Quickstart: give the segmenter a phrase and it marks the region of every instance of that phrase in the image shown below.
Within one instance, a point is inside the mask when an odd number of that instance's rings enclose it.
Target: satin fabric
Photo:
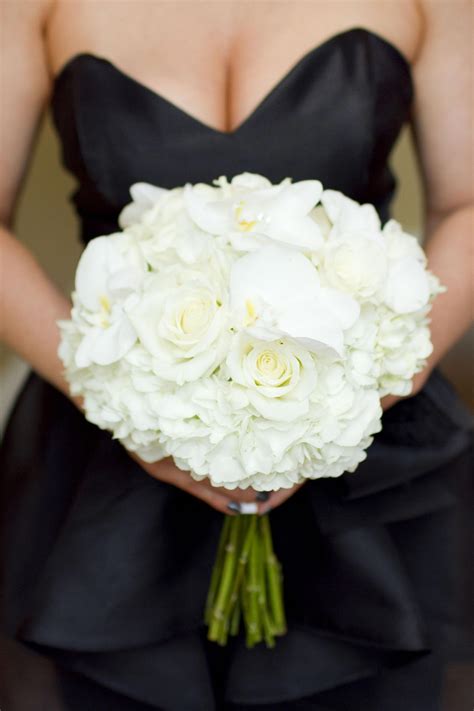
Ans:
[[[262,646],[249,652],[240,637],[223,650],[207,642],[202,622],[203,607],[223,516],[196,499],[145,474],[110,435],[89,424],[68,400],[32,373],[14,405],[1,450],[3,611],[5,633],[20,647],[52,663],[58,674],[56,689],[65,708],[184,711],[212,711],[222,708],[286,708],[391,710],[397,687],[404,695],[405,711],[438,710],[442,659],[469,646],[458,523],[465,496],[473,421],[449,383],[435,370],[422,392],[384,413],[383,428],[357,471],[335,480],[310,481],[271,515],[276,549],[283,565],[289,630],[272,651]],[[236,130],[227,135],[199,121],[101,57],[87,53],[76,54],[57,75],[51,106],[65,165],[78,179],[73,196],[84,241],[118,229],[117,216],[129,199],[128,185],[140,180],[167,187],[250,171],[264,174],[275,182],[289,176],[296,180],[315,178],[361,202],[372,202],[385,222],[397,184],[387,159],[410,110],[415,92],[410,67],[403,55],[384,38],[361,27],[334,36],[301,58]]]

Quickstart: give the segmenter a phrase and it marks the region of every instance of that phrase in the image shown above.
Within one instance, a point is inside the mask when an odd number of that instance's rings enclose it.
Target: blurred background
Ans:
[[[76,219],[69,198],[75,187],[75,180],[66,173],[61,164],[60,145],[48,111],[44,116],[18,207],[15,228],[15,233],[33,252],[52,279],[66,292],[70,292],[76,263],[81,250]],[[409,126],[405,126],[391,157],[391,164],[398,180],[398,185],[392,211],[393,217],[401,222],[407,230],[422,239],[422,196],[420,180]],[[474,391],[472,367],[474,347],[474,333],[470,332],[454,347],[442,363],[442,368],[466,403],[474,410]],[[28,366],[0,344],[0,391],[1,401],[0,434],[15,396],[28,371]]]

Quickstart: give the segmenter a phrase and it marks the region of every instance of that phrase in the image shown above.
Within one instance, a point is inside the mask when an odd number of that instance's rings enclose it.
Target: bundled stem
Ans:
[[[226,517],[224,523],[220,538],[216,560],[213,568],[210,585],[206,602],[205,615],[205,621],[208,626],[211,621],[212,611],[220,580],[221,571],[230,529],[230,525],[231,521],[230,517]]]
[[[209,639],[225,645],[229,621],[228,617],[224,614],[227,609],[228,603],[231,593],[232,583],[234,576],[237,559],[237,549],[241,525],[241,520],[238,516],[230,525],[227,533],[224,526],[223,536],[225,537],[225,543],[223,544],[224,554],[220,570],[216,574],[218,582],[215,596],[215,600],[211,604],[211,620],[209,628]]]
[[[281,567],[278,560],[274,554],[270,523],[268,517],[262,517],[261,522],[261,530],[265,560],[265,566],[267,575],[269,599],[271,614],[275,627],[275,634],[280,635],[286,633],[286,620],[283,601],[282,590],[282,576]]]
[[[246,643],[250,648],[263,640],[269,648],[275,645],[275,636],[286,633],[281,567],[274,553],[269,519],[267,515],[241,515],[226,517],[220,539],[206,603],[205,620],[208,627],[208,638],[223,646],[227,643],[229,635],[236,636],[239,632],[241,619],[244,623]]]

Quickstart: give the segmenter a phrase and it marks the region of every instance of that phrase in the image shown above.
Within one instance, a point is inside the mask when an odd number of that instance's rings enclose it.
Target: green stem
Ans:
[[[226,640],[226,621],[224,616],[231,590],[232,583],[234,576],[237,559],[237,546],[239,537],[241,522],[240,523],[241,516],[230,519],[228,540],[225,546],[225,553],[218,588],[216,595],[216,600],[212,610],[208,634],[208,639],[224,644]]]
[[[229,635],[237,636],[241,618],[244,622],[247,646],[252,647],[263,639],[268,647],[275,646],[275,635],[285,634],[286,624],[283,597],[283,582],[280,565],[274,553],[270,524],[268,516],[241,515],[236,517],[227,516],[222,530],[206,603],[205,620],[208,626],[208,639],[215,641],[221,645],[226,645]]]
[[[223,563],[230,530],[231,516],[225,516],[224,524],[223,524],[220,536],[216,558],[212,572],[210,585],[206,601],[205,612],[205,622],[208,626],[211,622],[212,610],[214,606],[218,588],[222,572]]]
[[[247,646],[252,647],[256,644],[261,641],[262,637],[260,613],[259,600],[260,591],[259,580],[259,552],[257,526],[257,515],[252,515],[252,527],[253,533],[250,547],[249,556],[248,574],[247,578],[248,608],[247,633]]]
[[[264,551],[266,572],[267,574],[268,596],[270,605],[270,609],[273,620],[275,634],[280,635],[286,633],[286,623],[283,600],[282,580],[281,569],[273,550],[273,545],[270,525],[268,515],[263,515],[260,519],[260,524]]]
[[[229,597],[228,606],[224,613],[230,616],[233,606],[238,604],[239,596],[239,590],[244,578],[250,550],[257,530],[256,521],[256,515],[246,515],[242,517],[241,540],[241,544],[238,558],[237,569],[233,582],[231,594]]]
[[[223,614],[223,623],[226,629],[226,640],[228,632],[231,636],[237,636],[239,629],[241,612],[238,591],[238,585],[237,581],[240,576],[242,565],[247,556],[243,554],[243,550],[247,536],[248,526],[247,517],[241,516],[238,540],[236,546],[236,551],[237,563],[233,578],[231,591],[228,600],[226,608]]]
[[[275,647],[274,632],[270,617],[268,613],[268,604],[266,586],[266,574],[265,563],[264,544],[261,531],[261,527],[259,524],[255,538],[255,543],[258,550],[258,569],[259,591],[259,603],[261,623],[264,638],[267,647]]]
[[[239,599],[237,599],[232,612],[231,620],[230,624],[229,633],[232,636],[237,636],[239,630],[241,613],[241,608],[239,603]]]

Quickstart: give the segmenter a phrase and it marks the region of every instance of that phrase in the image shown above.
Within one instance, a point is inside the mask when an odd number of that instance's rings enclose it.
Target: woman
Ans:
[[[98,710],[337,709],[439,709],[443,670],[462,650],[463,609],[453,618],[464,583],[452,555],[460,552],[456,526],[463,512],[470,420],[451,389],[434,368],[469,325],[468,241],[472,224],[471,144],[469,112],[469,4],[403,1],[397,3],[193,2],[120,3],[56,0],[4,2],[2,85],[4,93],[4,166],[0,180],[1,233],[4,271],[2,286],[2,339],[29,362],[34,370],[12,413],[2,449],[2,490],[4,503],[3,590],[6,637],[4,695],[13,708],[54,708]],[[11,233],[12,217],[40,117],[47,105],[52,109],[67,168],[78,178],[74,197],[84,241],[115,230],[120,210],[129,199],[128,186],[139,179],[167,187],[250,170],[273,180],[314,178],[361,201],[374,203],[385,222],[396,183],[386,162],[405,119],[412,121],[425,189],[429,264],[449,290],[433,308],[433,353],[407,400],[385,399],[384,429],[355,477],[315,482],[256,501],[255,492],[226,492],[192,480],[167,460],[151,465],[132,457],[106,434],[84,421],[80,402],[70,397],[57,354],[58,332],[54,321],[68,316],[70,306]],[[201,621],[203,601],[222,518],[243,501],[254,501],[260,513],[271,508],[276,546],[284,567],[289,630],[274,650],[246,650],[240,638],[223,650],[207,642]]]

